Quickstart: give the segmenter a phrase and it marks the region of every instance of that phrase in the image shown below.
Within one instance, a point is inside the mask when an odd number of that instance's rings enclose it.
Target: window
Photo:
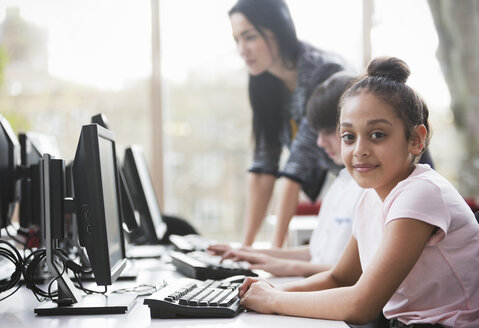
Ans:
[[[124,147],[133,144],[143,145],[151,169],[152,159],[152,136],[150,78],[152,69],[151,40],[151,5],[149,0],[82,1],[64,0],[7,0],[0,4],[1,48],[8,56],[3,72],[3,83],[0,87],[0,109],[17,131],[35,131],[56,136],[64,159],[68,161],[73,158],[81,127],[90,121],[91,116],[103,112],[108,117],[110,128],[117,136],[117,153],[122,156]],[[227,13],[235,0],[158,0],[160,8],[160,58],[152,58],[161,61],[161,89],[162,103],[164,212],[185,218],[208,237],[224,241],[239,240],[245,208],[246,171],[250,163],[252,150],[251,113],[247,93],[247,72],[241,59],[236,52]],[[452,131],[448,94],[434,53],[437,41],[426,0],[389,1],[376,1],[371,38],[373,55],[395,55],[407,61],[413,72],[409,83],[422,93],[430,105],[435,133],[431,150],[439,169],[454,175],[449,153],[446,160],[433,148],[451,135],[441,131]],[[362,72],[362,2],[355,0],[287,0],[300,39],[320,48],[334,51],[345,57],[358,71]]]

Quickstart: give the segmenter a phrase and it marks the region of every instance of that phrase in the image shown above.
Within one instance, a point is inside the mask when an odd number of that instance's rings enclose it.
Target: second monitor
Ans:
[[[142,147],[134,145],[125,150],[123,165],[123,170],[127,184],[131,194],[135,209],[140,213],[140,227],[139,231],[134,232],[130,235],[131,241],[140,244],[158,244],[163,238],[166,232],[167,228],[166,224],[162,217],[150,175],[147,163],[145,159]]]

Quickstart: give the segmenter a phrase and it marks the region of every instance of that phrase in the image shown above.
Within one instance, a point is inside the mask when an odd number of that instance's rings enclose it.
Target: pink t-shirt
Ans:
[[[420,323],[436,323],[449,327],[479,327],[479,226],[471,210],[461,196],[450,183],[427,165],[419,164],[410,176],[401,182],[392,190],[383,203],[373,189],[366,190],[358,205],[353,225],[353,234],[357,240],[361,264],[364,272],[373,258],[380,244],[385,227],[392,219],[411,218],[423,221],[438,227],[438,231],[429,241],[414,267],[383,309],[385,317],[389,319],[396,318],[407,324]]]

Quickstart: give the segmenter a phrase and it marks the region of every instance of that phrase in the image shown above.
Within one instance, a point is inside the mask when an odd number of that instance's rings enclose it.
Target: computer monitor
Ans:
[[[130,233],[134,231],[139,229],[140,220],[138,211],[135,209],[131,195],[129,190],[122,170],[118,161],[118,170],[120,185],[120,201],[122,209],[122,220],[124,224],[125,231]],[[105,114],[100,113],[95,115],[91,119],[91,123],[95,123],[101,126],[106,129],[109,129],[108,120]]]
[[[45,221],[45,235],[47,250],[47,265],[58,281],[59,299],[54,302],[44,303],[34,311],[39,315],[78,314],[103,314],[124,313],[133,302],[135,294],[81,295],[73,285],[55,256],[58,243],[63,237],[62,227],[65,213],[76,213],[80,246],[85,246],[97,286],[107,286],[113,284],[126,265],[126,259],[119,200],[120,191],[119,187],[114,134],[96,124],[83,125],[72,167],[74,199],[65,197],[65,179],[58,179],[65,176],[65,166],[45,153],[42,163],[43,212]]]
[[[140,213],[140,224],[141,234],[133,237],[137,243],[158,244],[165,234],[167,229],[166,224],[162,218],[159,206],[154,189],[146,160],[141,146],[135,145],[126,148],[123,161],[123,170],[126,180],[129,189],[133,200],[134,206]]]
[[[86,248],[97,285],[111,285],[125,266],[126,260],[122,226],[121,223],[120,192],[116,159],[116,153],[114,135],[108,130],[103,128],[96,124],[90,124],[83,127],[73,163],[73,183],[75,198],[80,244]]]
[[[47,153],[56,158],[60,158],[60,153],[59,149],[58,144],[55,137],[50,135],[34,132],[28,131],[30,132],[23,132],[18,135],[21,148],[21,165],[27,167],[31,165],[36,164],[41,160],[44,153]]]
[[[47,153],[56,158],[60,158],[60,151],[56,140],[53,136],[45,134],[32,132],[19,133],[21,165],[22,169],[22,175],[20,178],[20,192],[21,190],[19,213],[19,219],[20,227],[30,230],[33,229],[40,229],[41,224],[40,215],[40,198],[37,196],[40,194],[39,171],[39,163],[42,159],[43,154]],[[34,242],[28,241],[33,246],[40,246]]]
[[[15,188],[16,182],[16,170],[20,163],[20,146],[18,140],[9,123],[1,114],[0,116],[0,229],[9,225],[16,200]]]

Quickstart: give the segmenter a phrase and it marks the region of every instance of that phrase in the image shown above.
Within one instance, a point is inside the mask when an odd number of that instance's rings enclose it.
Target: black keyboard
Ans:
[[[186,254],[178,252],[171,252],[170,255],[172,259],[172,262],[176,269],[187,277],[202,280],[211,279],[218,280],[238,275],[251,276],[257,276],[257,274],[247,268],[248,264],[247,262],[235,262],[230,260],[226,260],[220,263],[221,257],[212,255],[205,252],[191,252]]]
[[[151,318],[202,317],[232,317],[238,314],[242,309],[239,303],[238,288],[241,284],[237,282],[219,281],[215,281],[211,280],[201,281],[188,278],[181,278],[172,284],[165,287],[144,300],[144,304],[148,305],[150,309]]]

